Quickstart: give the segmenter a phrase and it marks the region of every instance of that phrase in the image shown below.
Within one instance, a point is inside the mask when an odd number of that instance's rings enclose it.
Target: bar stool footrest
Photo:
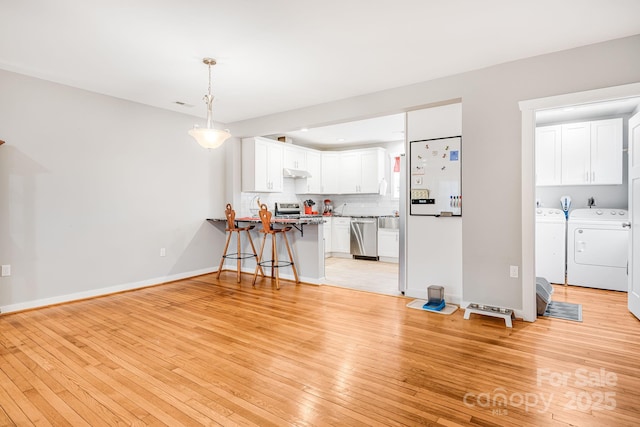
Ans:
[[[278,260],[277,263],[272,260],[264,260],[266,261],[259,262],[258,265],[262,267],[268,267],[279,268],[292,266],[295,263],[288,261],[284,261]]]
[[[223,258],[228,259],[240,259],[257,258],[257,254],[247,253],[239,253],[241,254],[235,253],[229,253],[231,254],[223,255]]]

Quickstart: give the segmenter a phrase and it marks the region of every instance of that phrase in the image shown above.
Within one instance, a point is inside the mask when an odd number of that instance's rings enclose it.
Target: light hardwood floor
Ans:
[[[326,284],[337,286],[389,295],[401,295],[398,289],[399,264],[379,261],[360,260],[350,258],[330,257],[325,259],[325,274]]]
[[[583,303],[583,323],[543,318],[534,323],[514,322],[514,329],[506,329],[503,320],[476,316],[464,321],[462,309],[449,316],[405,308],[409,299],[328,286],[296,285],[285,281],[277,292],[268,279],[260,279],[253,290],[248,274],[238,286],[233,272],[225,272],[219,281],[210,275],[89,300],[0,316],[0,425],[100,426],[105,425],[254,425],[258,426],[319,425],[388,426],[392,425],[613,426],[637,425],[640,415],[640,322],[625,310],[625,294],[577,288],[557,288],[553,298]]]

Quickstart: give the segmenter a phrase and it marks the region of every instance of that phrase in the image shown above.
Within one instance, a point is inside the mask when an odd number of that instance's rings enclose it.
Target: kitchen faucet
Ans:
[[[343,203],[340,207],[336,209],[336,211],[339,210],[340,210],[340,211],[339,215],[342,216],[343,214],[344,208],[346,207],[347,203]]]

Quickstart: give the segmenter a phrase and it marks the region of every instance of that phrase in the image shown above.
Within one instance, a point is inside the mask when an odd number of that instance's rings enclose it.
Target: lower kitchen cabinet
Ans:
[[[382,257],[391,258],[399,258],[399,230],[379,229],[378,232],[378,256]]]
[[[350,254],[350,225],[351,217],[332,217],[331,250],[334,253],[343,253]]]
[[[332,251],[332,217],[328,216],[323,218],[327,221],[323,225],[324,248],[325,256],[328,256]]]

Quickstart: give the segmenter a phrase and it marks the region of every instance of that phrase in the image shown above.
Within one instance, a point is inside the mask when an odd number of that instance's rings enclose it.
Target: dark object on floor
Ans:
[[[547,309],[543,315],[545,317],[550,317],[557,318],[574,321],[582,322],[582,304],[577,304],[565,302],[551,301]]]
[[[537,315],[539,316],[544,315],[545,311],[546,311],[551,300],[551,297],[554,291],[552,286],[545,278],[541,277],[536,277],[536,295]]]

